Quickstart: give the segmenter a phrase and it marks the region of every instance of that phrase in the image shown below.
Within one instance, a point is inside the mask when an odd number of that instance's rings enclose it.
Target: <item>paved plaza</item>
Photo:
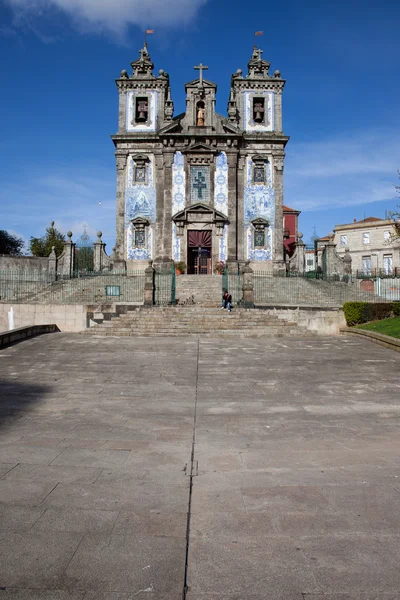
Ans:
[[[187,600],[394,600],[400,598],[400,354],[352,337],[295,339],[235,340],[184,338],[92,338],[68,334],[49,334],[0,351],[1,390],[0,465],[0,600],[182,600],[185,583]]]

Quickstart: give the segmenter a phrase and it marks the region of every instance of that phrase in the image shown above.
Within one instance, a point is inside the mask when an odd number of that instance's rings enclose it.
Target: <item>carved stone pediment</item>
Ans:
[[[184,154],[188,154],[192,153],[193,154],[216,154],[217,150],[210,146],[201,142],[199,142],[191,145],[184,150],[183,151]]]
[[[177,235],[182,236],[184,232],[185,225],[192,223],[203,223],[209,225],[213,224],[216,228],[216,233],[219,237],[223,235],[224,228],[229,222],[227,216],[212,207],[199,203],[188,206],[183,210],[175,214],[172,218],[176,225]]]
[[[132,159],[135,161],[136,165],[140,167],[145,166],[146,163],[150,162],[150,160],[148,156],[143,154],[137,154],[132,156]]]
[[[210,206],[201,203],[197,203],[189,206],[177,213],[172,218],[172,220],[177,223],[184,223],[195,222],[200,219],[202,220],[207,219],[207,222],[217,224],[217,223],[228,224],[228,220],[227,216]]]
[[[252,162],[255,164],[262,164],[268,161],[269,160],[267,155],[260,155],[260,154],[252,157]]]
[[[134,227],[138,229],[146,227],[150,224],[148,220],[142,217],[138,217],[130,221],[134,225]]]
[[[267,220],[263,218],[259,217],[255,219],[251,221],[251,222],[255,229],[264,229],[265,227],[269,227],[270,224],[268,220]]]

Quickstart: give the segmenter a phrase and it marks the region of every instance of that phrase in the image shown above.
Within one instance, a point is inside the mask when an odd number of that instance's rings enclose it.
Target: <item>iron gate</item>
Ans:
[[[156,306],[162,306],[175,305],[176,297],[176,278],[175,267],[173,264],[172,267],[166,271],[154,271],[153,302]]]
[[[222,296],[226,290],[231,294],[232,298],[232,306],[241,306],[243,299],[243,294],[241,276],[240,270],[238,268],[237,272],[229,272],[227,268],[225,268],[222,274]]]

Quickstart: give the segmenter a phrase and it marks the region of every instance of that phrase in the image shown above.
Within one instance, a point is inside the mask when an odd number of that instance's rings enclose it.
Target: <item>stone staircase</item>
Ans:
[[[304,328],[293,322],[281,320],[263,310],[236,308],[230,313],[226,310],[201,306],[169,306],[171,307],[138,308],[130,310],[126,313],[94,326],[81,333],[85,335],[108,336],[166,336],[170,337],[187,336],[257,338],[291,336],[307,336],[314,335]]]
[[[221,305],[222,297],[222,277],[217,275],[178,275],[176,278],[176,299],[178,306],[196,305],[200,305],[204,307],[217,307]]]

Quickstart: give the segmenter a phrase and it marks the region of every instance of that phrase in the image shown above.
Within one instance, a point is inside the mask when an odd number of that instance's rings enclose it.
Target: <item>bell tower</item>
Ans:
[[[209,68],[201,64],[193,68],[200,71],[200,78],[186,84],[185,88],[186,92],[186,107],[185,124],[193,133],[206,134],[215,131],[215,109],[217,88],[216,84],[204,79],[203,75],[203,71]]]
[[[228,111],[229,121],[240,129],[243,135],[243,144],[240,150],[240,159],[243,170],[243,208],[240,209],[243,216],[243,228],[238,236],[243,236],[240,245],[242,252],[242,258],[248,259],[257,268],[272,268],[276,271],[284,270],[283,249],[283,173],[285,153],[284,149],[289,138],[285,136],[282,130],[282,93],[286,81],[282,79],[279,69],[270,74],[270,63],[262,57],[263,51],[255,45],[248,66],[248,71],[245,77],[240,69],[232,75]]]
[[[169,75],[161,69],[157,77],[153,73],[154,66],[146,42],[139,52],[139,58],[131,63],[132,71],[130,75],[124,69],[116,81],[119,95],[118,133],[112,137],[116,149],[117,169],[117,190],[116,251],[120,260],[130,260],[141,261],[144,265],[155,256],[155,234],[157,223],[156,196],[156,173],[157,169],[154,137],[160,129],[172,121],[174,106],[172,102]]]

